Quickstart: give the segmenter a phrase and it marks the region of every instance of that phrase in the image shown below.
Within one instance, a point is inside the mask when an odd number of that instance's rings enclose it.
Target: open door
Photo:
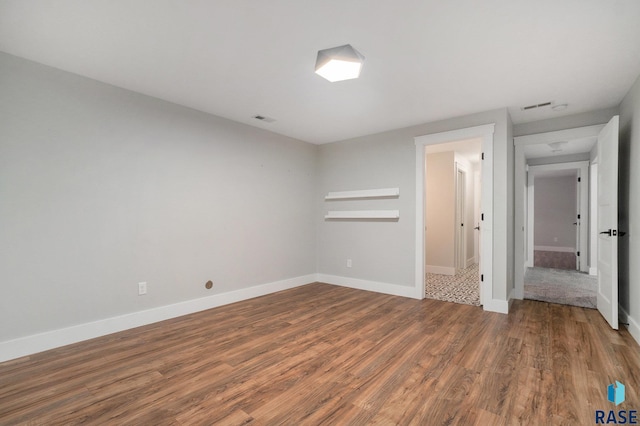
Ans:
[[[456,178],[455,182],[456,186],[456,206],[455,211],[456,219],[455,244],[455,266],[458,271],[466,268],[466,244],[464,223],[466,218],[466,211],[465,207],[466,201],[466,174],[459,164],[455,162],[456,172]]]
[[[581,212],[581,187],[583,179],[586,183],[586,178],[581,176],[581,171],[579,168],[577,171],[576,198],[576,216],[574,224],[575,226],[575,243],[576,263],[576,267],[575,269],[579,271],[583,270],[581,260],[582,262],[581,254],[581,231],[582,227]],[[586,257],[586,251],[582,251],[582,255]]]
[[[599,167],[597,188],[598,196],[598,275],[597,308],[613,329],[618,329],[618,248],[617,241],[618,231],[617,227],[618,223],[618,139],[619,117],[615,115],[598,135],[597,146]]]

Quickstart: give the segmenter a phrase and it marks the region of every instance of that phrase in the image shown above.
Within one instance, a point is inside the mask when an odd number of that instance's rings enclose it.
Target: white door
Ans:
[[[617,227],[618,221],[618,139],[619,117],[615,115],[598,135],[597,146],[599,167],[597,188],[598,192],[598,284],[597,297],[597,308],[613,329],[618,329],[618,254],[617,239],[618,231]]]
[[[466,255],[465,232],[464,224],[466,215],[465,208],[465,203],[466,195],[465,191],[466,179],[466,175],[464,171],[460,169],[456,162],[456,214],[455,253],[455,265],[457,269],[462,269],[466,268]]]
[[[577,170],[576,199],[576,215],[574,224],[576,233],[575,243],[576,261],[576,270],[581,271],[581,263],[582,259],[580,255],[586,256],[586,253],[580,253],[581,245],[581,228],[582,224],[580,211],[581,205],[581,198],[580,200],[581,192],[582,178],[580,169]]]

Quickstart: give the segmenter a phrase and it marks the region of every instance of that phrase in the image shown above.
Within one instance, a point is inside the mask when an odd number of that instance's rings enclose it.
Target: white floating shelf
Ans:
[[[384,188],[382,189],[363,190],[351,191],[329,192],[324,200],[356,199],[367,198],[399,197],[399,188]]]
[[[363,211],[328,211],[327,215],[325,215],[325,219],[399,219],[399,210],[365,210]]]

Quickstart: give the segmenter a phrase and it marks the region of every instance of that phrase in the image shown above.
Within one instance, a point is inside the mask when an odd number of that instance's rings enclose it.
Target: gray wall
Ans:
[[[316,273],[316,146],[171,104],[0,53],[0,312],[0,341],[279,280]],[[148,281],[149,294],[137,297],[137,282]],[[206,291],[203,284],[211,278],[215,288]]]
[[[319,200],[330,191],[400,187],[399,199],[341,202],[340,209],[400,209],[400,219],[396,222],[348,222],[326,221],[322,218],[326,210],[336,210],[336,204],[324,202],[318,214],[318,270],[322,273],[413,287],[415,283],[416,200],[415,195],[416,152],[414,137],[491,123],[495,123],[494,146],[494,242],[493,299],[507,300],[508,292],[513,286],[513,268],[509,264],[513,255],[513,178],[513,145],[511,136],[511,123],[506,108],[391,131],[319,146]],[[353,268],[346,268],[346,258],[353,258]]]
[[[619,299],[621,307],[631,316],[636,339],[640,339],[640,274],[640,211],[640,76],[626,96],[620,106],[619,206],[619,229],[627,232],[626,236],[619,238]]]
[[[410,136],[405,143],[398,143],[396,139],[375,138],[375,140],[365,138],[353,141],[328,144],[319,146],[319,186],[318,199],[322,200],[328,192],[400,187],[400,198],[344,201],[322,201],[318,210],[318,273],[369,280],[413,287],[413,259],[414,255],[413,238],[415,222],[415,147]],[[397,221],[324,221],[324,214],[329,210],[383,210],[399,209],[401,218]],[[346,259],[352,259],[352,268],[346,268]]]
[[[577,201],[577,178],[573,176],[535,176],[534,203],[534,246],[569,247],[576,248],[576,228],[572,223],[576,221]]]

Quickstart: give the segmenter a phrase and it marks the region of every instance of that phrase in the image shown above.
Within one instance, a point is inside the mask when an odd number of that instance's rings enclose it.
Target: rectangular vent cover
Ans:
[[[543,107],[550,106],[554,103],[550,101],[548,102],[541,103],[539,104],[535,104],[527,106],[521,108],[521,110],[525,111],[528,110],[535,109]]]

